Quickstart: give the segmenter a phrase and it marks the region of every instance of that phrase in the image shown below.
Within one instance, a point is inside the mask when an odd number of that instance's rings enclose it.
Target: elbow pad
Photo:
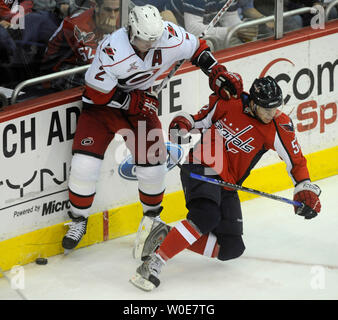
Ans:
[[[207,76],[211,72],[211,68],[218,63],[217,61],[211,52],[210,49],[206,43],[205,39],[200,39],[200,45],[199,47],[193,56],[191,60],[192,64],[200,68]]]

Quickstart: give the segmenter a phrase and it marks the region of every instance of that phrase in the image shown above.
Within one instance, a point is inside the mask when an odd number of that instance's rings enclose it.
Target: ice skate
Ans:
[[[155,251],[157,247],[161,244],[168,233],[170,229],[160,218],[160,213],[164,207],[160,207],[159,209],[152,211],[147,211],[144,215],[140,223],[137,233],[133,250],[133,255],[135,259],[140,259],[143,261],[148,256]]]
[[[66,224],[64,224],[69,226],[69,229],[64,237],[62,241],[62,245],[64,249],[64,254],[66,255],[70,253],[78,244],[81,240],[84,234],[86,234],[88,218],[82,217],[83,216],[75,217],[70,213],[67,214],[72,218],[72,222]]]
[[[154,253],[149,256],[145,260],[142,265],[137,268],[136,273],[130,280],[131,283],[137,287],[145,291],[152,291],[154,288],[159,286],[160,282],[158,277],[161,271],[162,266],[165,265],[165,262],[158,254]]]

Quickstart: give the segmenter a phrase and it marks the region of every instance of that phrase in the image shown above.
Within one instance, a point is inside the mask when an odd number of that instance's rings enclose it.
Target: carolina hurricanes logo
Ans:
[[[177,37],[178,36],[174,28],[169,24],[168,23],[167,29],[169,33],[168,39],[169,39],[173,37]]]
[[[82,31],[77,27],[79,26],[75,25],[74,30],[74,35],[78,42],[80,42],[84,43],[92,41],[95,37],[95,36],[94,32],[88,32]]]
[[[94,144],[94,139],[92,137],[88,137],[83,139],[82,138],[81,145],[85,146],[89,146]]]
[[[122,79],[118,79],[119,84],[123,87],[126,86],[132,86],[141,84],[147,81],[151,78],[155,76],[159,69],[151,69],[153,70],[144,71],[135,73],[126,78]]]
[[[114,61],[114,57],[116,50],[115,48],[111,48],[109,45],[107,46],[102,50]]]

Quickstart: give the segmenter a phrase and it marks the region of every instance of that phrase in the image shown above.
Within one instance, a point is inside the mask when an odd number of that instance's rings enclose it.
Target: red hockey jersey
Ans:
[[[65,19],[50,39],[48,45],[44,60],[45,61],[53,60],[53,61],[57,60],[57,62],[53,68],[54,71],[58,71],[62,63],[77,65],[83,65],[91,63],[94,57],[99,41],[103,39],[104,34],[97,29],[94,19],[94,7],[79,14],[76,14],[71,17]]]
[[[293,124],[290,118],[285,114],[278,110],[274,119],[268,124],[264,124],[249,114],[248,103],[249,99],[247,94],[243,94],[241,99],[233,99],[228,101],[218,100],[216,96],[211,95],[209,99],[209,104],[203,107],[197,114],[193,115],[195,123],[195,128],[200,130],[202,134],[201,139],[189,153],[189,161],[195,163],[200,161],[204,165],[212,168],[225,181],[235,184],[242,184],[264,153],[271,149],[277,152],[279,156],[286,164],[287,171],[294,185],[301,181],[309,178],[309,174],[304,156],[297,141]]]

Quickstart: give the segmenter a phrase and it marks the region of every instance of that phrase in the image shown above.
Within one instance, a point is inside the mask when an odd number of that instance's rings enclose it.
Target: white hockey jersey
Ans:
[[[111,92],[113,88],[118,87],[127,92],[135,89],[146,90],[150,88],[158,77],[172,66],[176,62],[182,59],[191,59],[201,44],[195,36],[189,33],[182,28],[170,22],[165,22],[165,29],[161,38],[155,43],[155,47],[150,49],[143,60],[138,56],[129,41],[127,28],[121,28],[104,39],[99,46],[93,61],[85,76],[86,85],[91,88],[104,94]],[[85,101],[90,103],[87,98]]]

